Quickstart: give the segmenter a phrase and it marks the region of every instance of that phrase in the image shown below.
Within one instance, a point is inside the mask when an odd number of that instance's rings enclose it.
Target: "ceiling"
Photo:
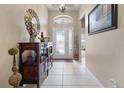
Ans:
[[[79,10],[80,4],[65,4],[66,10],[67,11],[75,11]],[[59,11],[59,6],[62,4],[47,4],[47,7],[49,11]]]

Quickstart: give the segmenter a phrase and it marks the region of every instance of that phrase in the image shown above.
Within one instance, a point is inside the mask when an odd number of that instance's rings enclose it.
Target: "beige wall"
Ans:
[[[78,40],[78,31],[79,33],[78,26],[78,11],[67,11],[69,12],[65,12],[64,15],[68,15],[72,17],[73,19],[73,23],[74,31],[73,29],[74,33],[74,54],[77,50],[78,52],[79,47],[78,49],[79,46],[77,45],[79,45]],[[53,33],[52,35],[53,31],[52,32],[53,27],[53,23],[52,25],[53,21],[52,19],[56,16],[62,14],[60,12],[56,11],[50,11],[48,12],[49,18],[48,16],[49,20],[48,24],[49,22],[48,26],[49,30],[48,28],[49,32],[48,32],[51,39],[52,40]]]
[[[104,86],[105,87],[112,87],[110,81],[110,79],[113,79],[117,81],[117,86],[120,87],[124,87],[124,20],[124,15],[123,8],[124,10],[124,5],[119,5],[118,10],[118,29],[113,30],[97,34],[88,36],[87,34],[86,39],[86,64],[90,70]],[[82,8],[81,6],[79,14],[80,16],[83,12],[86,16],[86,28],[85,26],[86,30],[85,30],[87,33],[87,22],[88,24],[87,16],[88,14],[95,5],[82,5]]]
[[[0,57],[0,87],[11,87],[8,83],[8,79],[9,77],[12,73],[11,69],[12,65],[12,61],[13,61],[12,57],[9,55],[8,54],[8,49],[13,48],[11,47],[16,47],[18,42],[21,41],[29,41],[29,36],[27,32],[26,34],[26,31],[24,23],[24,17],[25,11],[29,8],[31,8],[35,10],[39,17],[41,22],[42,22],[41,25],[41,31],[44,31],[46,36],[47,36],[47,29],[48,15],[47,8],[43,5],[0,5],[0,31],[1,29],[0,34],[0,50],[1,48]],[[42,18],[44,21],[43,23],[41,20]],[[18,63],[18,58],[17,61]]]

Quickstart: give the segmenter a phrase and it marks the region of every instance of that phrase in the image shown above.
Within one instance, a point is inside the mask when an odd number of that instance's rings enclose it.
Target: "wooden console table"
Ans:
[[[42,44],[40,43],[25,43],[21,42],[20,44],[19,42],[19,71],[22,75],[22,80],[20,84],[20,85],[27,84],[37,84],[38,89],[44,80],[48,75],[49,71],[53,64],[53,59],[52,61],[53,55],[53,53],[49,53],[48,49],[50,48],[48,46],[44,46],[43,42]],[[34,51],[32,52],[36,55],[35,56],[28,56],[29,54],[31,55],[32,51]],[[24,55],[25,50],[27,53],[27,51],[30,53],[25,54]],[[25,59],[23,58],[24,56],[25,58]]]

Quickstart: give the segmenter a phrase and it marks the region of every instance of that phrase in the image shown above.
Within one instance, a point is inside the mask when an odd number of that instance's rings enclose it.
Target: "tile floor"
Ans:
[[[102,86],[99,83],[90,72],[86,67],[84,62],[80,63],[75,61],[69,62],[64,61],[60,60],[56,61],[58,62],[54,62],[53,66],[49,73],[49,75],[44,82],[41,87],[42,88],[99,88]]]

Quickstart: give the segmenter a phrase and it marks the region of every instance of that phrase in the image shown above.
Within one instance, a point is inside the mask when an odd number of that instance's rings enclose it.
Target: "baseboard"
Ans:
[[[105,88],[104,87],[100,81],[92,74],[94,73],[91,73],[91,72],[87,67],[88,72],[89,71],[91,75],[96,81],[100,86],[101,88]]]

